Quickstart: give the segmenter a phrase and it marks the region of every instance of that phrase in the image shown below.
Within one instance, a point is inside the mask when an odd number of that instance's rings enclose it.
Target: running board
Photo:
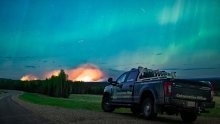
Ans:
[[[125,104],[121,103],[110,103],[111,105],[116,106],[120,106],[129,107],[133,106],[133,104],[123,103]]]

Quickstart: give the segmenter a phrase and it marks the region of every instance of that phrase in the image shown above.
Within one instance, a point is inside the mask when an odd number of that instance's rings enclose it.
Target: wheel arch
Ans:
[[[155,102],[155,96],[153,92],[149,89],[147,89],[143,91],[140,98],[139,103],[142,103],[144,99],[148,97],[152,98],[153,102]]]
[[[156,103],[157,100],[155,99],[157,99],[155,93],[150,89],[146,89],[142,91],[139,102],[141,105],[142,103],[145,99],[150,97],[152,100],[154,104],[154,112],[157,113],[158,111],[158,109]]]

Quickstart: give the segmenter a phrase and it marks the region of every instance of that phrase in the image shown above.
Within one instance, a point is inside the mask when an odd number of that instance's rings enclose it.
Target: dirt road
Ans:
[[[18,94],[18,92],[16,91],[10,91],[10,92],[2,94],[1,93],[0,102],[0,124],[46,124],[51,123],[48,119],[42,118],[43,117],[37,115],[21,106],[12,100],[11,97]]]

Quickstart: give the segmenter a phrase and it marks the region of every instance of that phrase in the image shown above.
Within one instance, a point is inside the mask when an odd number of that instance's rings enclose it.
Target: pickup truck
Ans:
[[[116,108],[125,107],[130,108],[133,114],[138,115],[142,115],[146,119],[152,119],[156,117],[158,113],[165,113],[169,115],[176,115],[180,114],[181,117],[184,122],[191,122],[195,121],[200,113],[207,112],[206,108],[214,108],[215,104],[213,100],[213,95],[214,93],[213,88],[210,82],[198,81],[194,81],[182,79],[175,79],[175,73],[170,73],[163,71],[149,69],[141,67],[138,67],[124,73],[115,81],[111,78],[108,79],[109,85],[105,87],[102,100],[102,107],[103,111],[108,112],[112,112]]]

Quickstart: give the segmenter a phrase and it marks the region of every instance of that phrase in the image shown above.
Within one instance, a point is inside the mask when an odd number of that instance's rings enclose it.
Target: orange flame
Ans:
[[[29,81],[33,80],[37,80],[39,79],[35,76],[30,74],[28,75],[26,75],[21,78],[22,81]]]
[[[97,66],[90,64],[85,64],[80,66],[75,69],[65,70],[65,72],[68,76],[68,80],[77,81],[91,82],[92,81],[99,81],[103,80],[104,76],[104,74]],[[60,70],[53,70],[55,71],[47,72],[46,72],[43,77],[45,78],[43,79],[50,78],[53,76],[58,76],[60,72]],[[30,74],[31,75],[26,75],[21,78],[22,82],[23,81],[29,80],[28,81],[32,80],[36,80],[39,79],[35,76]]]
[[[60,72],[60,70],[53,70],[55,71],[47,72],[44,77],[47,78],[51,78],[53,76],[58,76]]]
[[[94,65],[88,64],[84,64],[86,65],[82,65],[75,69],[69,70],[67,71],[68,77],[69,80],[76,81],[83,81],[87,82],[92,81],[97,81],[102,80],[103,76],[104,78],[104,73],[97,67]]]

